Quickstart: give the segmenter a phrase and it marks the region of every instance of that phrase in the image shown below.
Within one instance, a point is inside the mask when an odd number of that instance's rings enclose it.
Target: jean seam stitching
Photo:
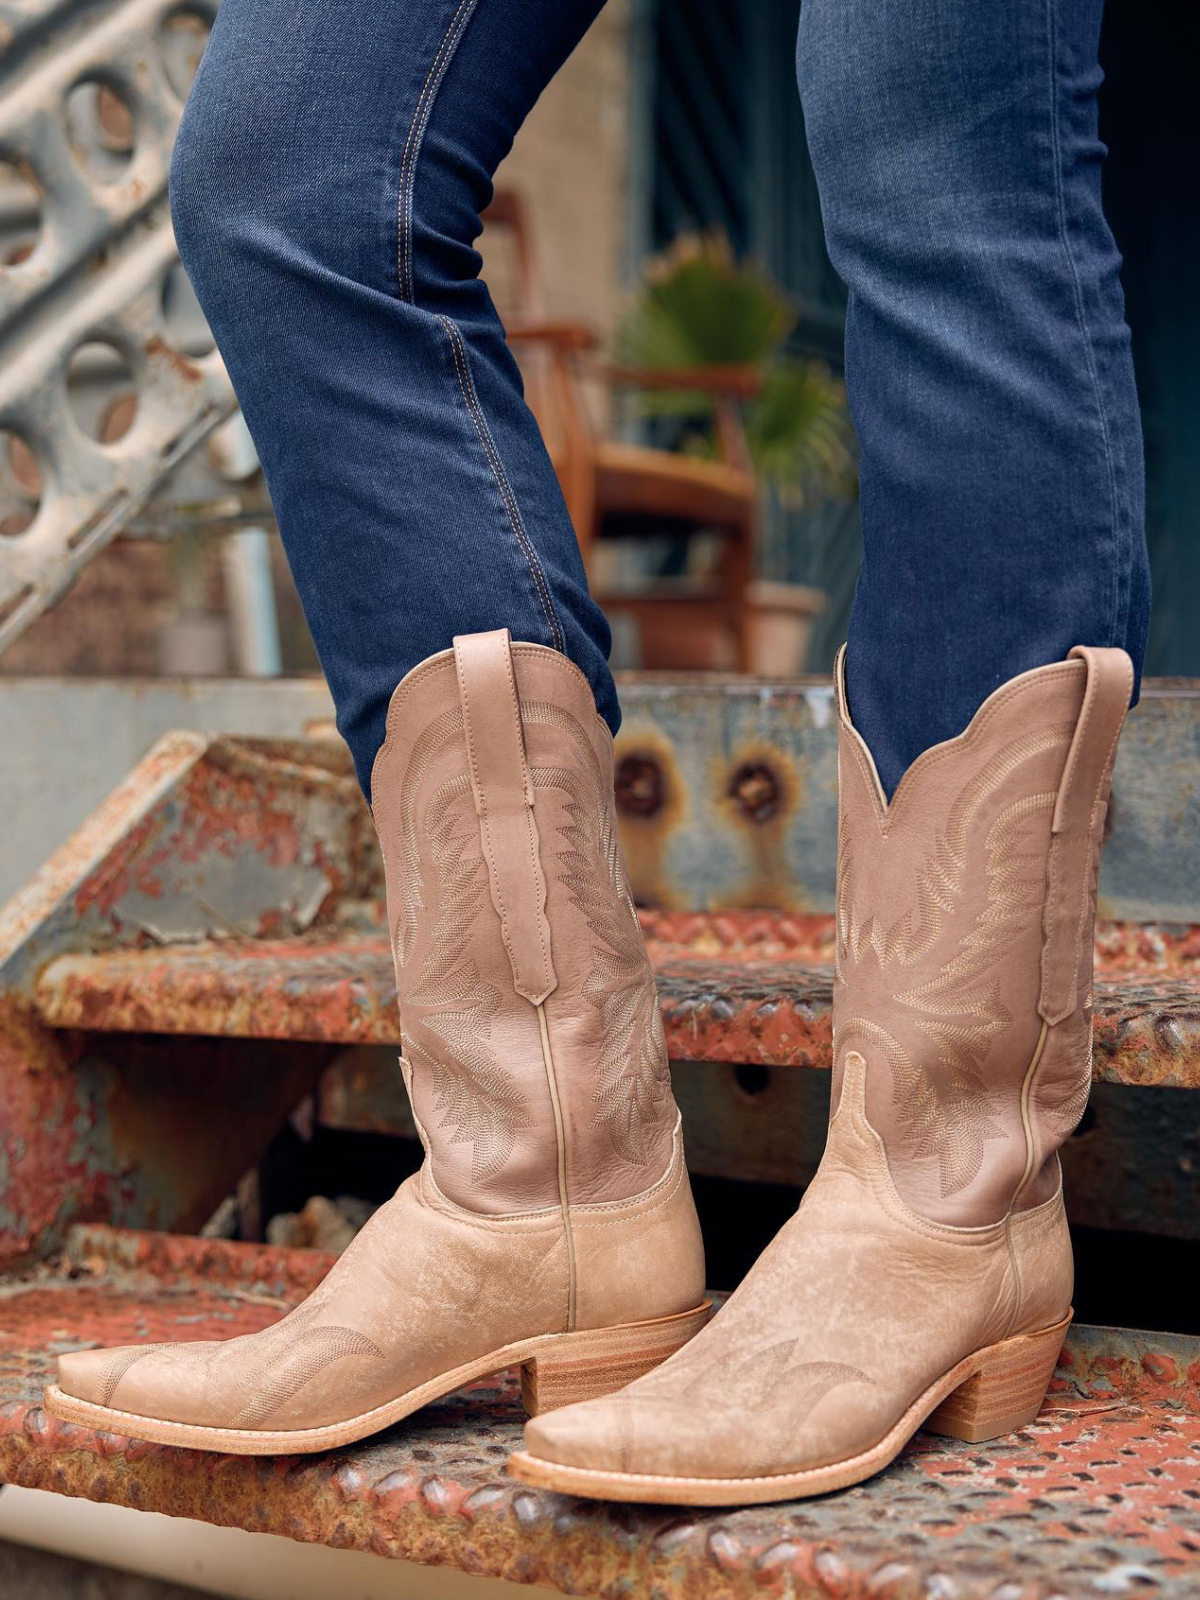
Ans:
[[[1096,406],[1110,494],[1111,531],[1114,543],[1109,641],[1116,640],[1122,583],[1120,546],[1121,537],[1116,474],[1107,413],[1095,358],[1091,331],[1085,308],[1081,283],[1067,228],[1059,118],[1057,0],[1046,0],[1046,9],[1053,178],[1059,241],[1072,283],[1076,319]]]
[[[415,304],[412,239],[412,213],[416,166],[421,145],[438,89],[478,0],[461,0],[435,54],[424,84],[419,94],[401,158],[399,184],[397,274],[401,298]]]
[[[416,171],[423,140],[438,90],[478,1],[460,0],[437,49],[416,103],[401,157],[399,180],[397,272],[399,296],[416,306],[413,234],[413,214]],[[566,654],[565,638],[542,566],[524,525],[517,502],[477,396],[462,333],[451,318],[437,314],[448,336],[461,392],[490,467],[517,545],[524,557],[547,622],[552,644],[561,653]]]
[[[460,330],[450,318],[439,314],[438,318],[449,338],[460,389],[491,470],[517,544],[526,561],[556,649],[565,654],[565,639],[542,567],[523,522],[513,492],[478,400]]]

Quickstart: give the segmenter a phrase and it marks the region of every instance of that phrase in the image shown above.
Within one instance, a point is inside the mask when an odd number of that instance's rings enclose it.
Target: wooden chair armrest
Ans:
[[[731,363],[680,369],[636,367],[618,364],[602,366],[598,372],[611,384],[645,389],[668,390],[708,394],[713,399],[719,457],[728,464],[750,474],[753,470],[740,404],[756,396],[762,388],[761,372],[751,366]]]
[[[559,350],[572,351],[585,351],[594,349],[599,342],[596,335],[591,329],[579,324],[548,322],[514,322],[506,326],[506,336],[510,342],[520,342],[545,344]]]
[[[729,364],[702,366],[680,369],[638,367],[619,364],[605,364],[599,368],[599,375],[615,385],[648,389],[690,391],[734,399],[751,399],[761,391],[762,375],[753,366]]]

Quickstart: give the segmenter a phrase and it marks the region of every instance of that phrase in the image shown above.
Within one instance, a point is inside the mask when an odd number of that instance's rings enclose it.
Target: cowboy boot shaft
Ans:
[[[1063,663],[1024,674],[995,692],[962,737],[929,751],[908,772],[887,805],[871,759],[849,716],[840,661],[838,670],[840,803],[834,1020],[836,1106],[843,1054],[853,1048],[867,1060],[867,1116],[884,1142],[893,1179],[902,1198],[922,1216],[960,1226],[979,1226],[1048,1199],[1058,1187],[1056,1151],[1080,1119],[1091,1082],[1091,973],[1097,866],[1115,747],[1131,688],[1130,663],[1122,651],[1086,649]]]
[[[374,815],[383,848],[407,1076],[436,1184],[448,1198],[475,1211],[504,1214],[552,1205],[615,1202],[642,1192],[660,1178],[669,1164],[676,1119],[656,991],[621,861],[612,788],[612,740],[583,677],[561,654],[494,634],[470,636],[408,675],[393,698],[386,739],[373,773]]]

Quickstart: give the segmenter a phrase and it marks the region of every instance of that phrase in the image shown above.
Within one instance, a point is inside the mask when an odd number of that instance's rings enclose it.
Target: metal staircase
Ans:
[[[803,1596],[1009,1600],[1200,1591],[1200,1336],[1080,1326],[1073,1330],[1041,1418],[1017,1436],[976,1447],[920,1435],[895,1468],[859,1488],[796,1505],[726,1513],[607,1508],[529,1491],[503,1474],[523,1416],[512,1375],[473,1386],[376,1438],[325,1456],[257,1461],[177,1452],[54,1422],[39,1396],[56,1351],[85,1344],[230,1335],[267,1324],[315,1283],[329,1262],[318,1254],[192,1236],[302,1098],[314,1094],[317,1119],[330,1126],[412,1134],[394,1051],[399,1031],[374,836],[338,745],[179,734],[167,737],[0,917],[0,1480],[598,1595]],[[828,1067],[835,739],[826,687],[642,679],[626,683],[617,777],[624,840],[660,986],[669,1049],[694,1169],[717,1176],[800,1182],[820,1149],[823,1071]],[[1074,1221],[1194,1240],[1200,1232],[1197,1167],[1145,1143],[1147,1127],[1191,1128],[1200,1076],[1200,811],[1200,686],[1152,685],[1129,722],[1116,769],[1112,835],[1104,866],[1095,1013],[1096,1117],[1066,1153]]]

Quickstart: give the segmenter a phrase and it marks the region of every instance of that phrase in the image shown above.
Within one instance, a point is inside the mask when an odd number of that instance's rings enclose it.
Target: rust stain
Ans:
[[[783,804],[784,790],[779,774],[771,764],[765,761],[749,761],[741,764],[735,771],[729,785],[729,797],[751,823],[761,825],[771,821],[779,814]]]
[[[399,1041],[394,962],[384,933],[319,928],[304,936],[272,940],[224,940],[198,944],[59,957],[44,970],[35,990],[39,1015],[51,1027],[354,1044],[394,1044]],[[671,1059],[749,1062],[772,1066],[828,1067],[830,1058],[833,919],[801,913],[725,912],[712,915],[647,910],[643,915]],[[1097,971],[1093,1018],[1096,1077],[1104,1081],[1200,1088],[1200,996],[1172,967],[1108,974],[1102,962]]]
[[[60,958],[48,967],[37,988],[43,1012],[56,1027],[268,1039],[399,1044],[394,964],[385,938],[332,939],[317,937],[304,941],[231,941]]]
[[[161,336],[155,335],[144,341],[145,354],[152,359],[161,359],[166,361],[190,383],[199,383],[204,375],[201,369],[180,352],[167,343]]]
[[[61,1261],[66,1270],[83,1267],[94,1276],[102,1275],[131,1283],[138,1274],[159,1285],[194,1282],[208,1287],[266,1293],[285,1301],[301,1299],[320,1283],[337,1257],[329,1252],[149,1231],[136,1231],[97,1224],[80,1224],[70,1231]]]
[[[796,765],[780,747],[767,741],[750,741],[737,746],[730,759],[713,764],[713,780],[718,807],[729,822],[750,856],[750,868],[729,898],[733,906],[801,910],[788,849],[788,826],[802,803],[802,788]]]
[[[686,790],[671,744],[652,724],[635,724],[621,730],[615,748],[615,785],[617,816],[623,853],[633,897],[639,905],[668,907],[678,902],[679,896],[671,886],[666,855],[672,833],[682,825],[688,806]]]
[[[199,1226],[262,1150],[296,1104],[314,1087],[327,1060],[323,1050],[297,1051],[290,1045],[197,1037],[182,1051],[167,1039],[134,1033],[102,1036],[47,1029],[25,1002],[0,998],[0,1272],[52,1250],[70,1223],[94,1219],[186,1228]]]
[[[1099,920],[1096,929],[1096,959],[1108,974],[1175,971],[1182,976],[1188,973],[1200,974],[1200,926],[1172,926]]]
[[[348,892],[362,893],[371,878],[373,857],[363,847],[362,804],[348,774],[295,763],[283,743],[263,754],[229,741],[188,735],[168,737],[41,871],[0,917],[0,965],[26,947],[17,966],[4,973],[9,985],[26,985],[36,966],[73,947],[145,946],[153,936],[143,920],[145,902],[184,907],[195,928],[258,937],[298,932],[292,882],[304,884],[302,925],[332,914]],[[256,861],[270,870],[247,875],[252,889],[225,913],[207,904],[205,883],[214,863],[220,863],[225,884],[240,881],[224,864]]]
[[[164,891],[162,879],[157,870],[174,858],[169,841],[152,854],[147,851],[147,845],[161,833],[162,817],[153,815],[142,819],[121,838],[112,851],[79,885],[74,894],[74,908],[77,916],[84,916],[91,909],[110,917],[121,900],[132,888],[151,898],[161,898]]]
[[[662,771],[656,759],[644,752],[629,752],[621,757],[616,766],[614,786],[617,807],[625,815],[641,817],[653,817],[663,808],[665,786]]]
[[[184,733],[165,736],[91,816],[86,823],[53,854],[28,885],[0,910],[0,963],[6,962],[32,932],[42,925],[64,898],[74,894],[82,880],[91,884],[89,893],[102,897],[106,863],[111,857],[123,862],[127,859],[126,841],[145,828],[149,806],[156,804],[162,789],[198,759],[208,742],[203,734]]]
[[[24,1003],[0,999],[0,1269],[39,1252],[46,1229],[60,1216],[85,1215],[90,1207],[112,1206],[122,1174],[96,1158],[87,1136],[97,1115],[76,1077],[79,1043],[48,1032]]]
[[[834,952],[835,920],[832,914],[733,909],[716,912],[666,911],[643,908],[638,912],[645,937],[652,950],[662,947],[665,955],[669,953],[727,960],[778,959],[812,962],[832,962]]]

